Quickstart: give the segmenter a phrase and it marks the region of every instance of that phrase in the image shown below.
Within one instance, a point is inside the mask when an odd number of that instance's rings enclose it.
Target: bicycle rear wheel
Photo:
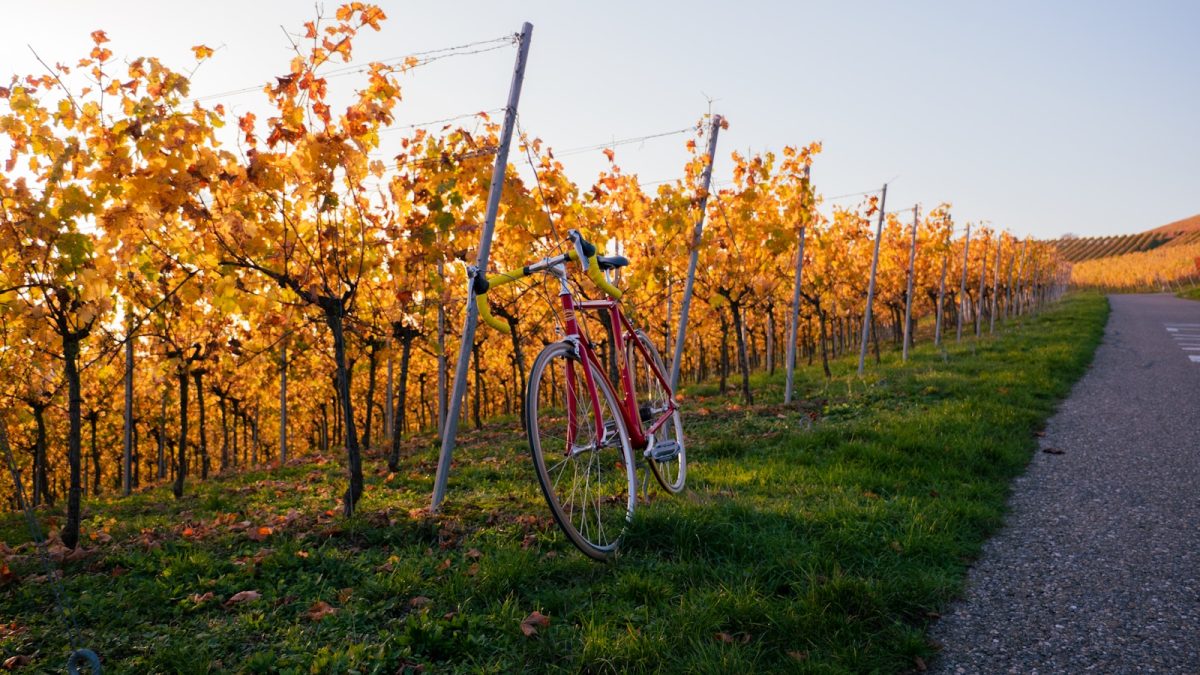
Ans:
[[[600,372],[577,356],[573,345],[568,342],[559,342],[546,346],[533,363],[526,395],[526,427],[537,478],[555,520],[574,545],[593,559],[607,560],[615,554],[634,511],[636,499],[636,477],[629,438],[624,419],[619,413],[616,396]],[[595,398],[586,381],[584,368],[589,368],[595,384]]]
[[[634,344],[634,340],[642,343],[660,374],[668,375],[658,351],[651,340],[642,331],[636,330],[627,344],[627,361],[633,384],[634,394],[644,426],[649,426],[666,414],[670,400],[670,393],[656,375],[654,370]],[[669,420],[650,438],[647,450],[647,459],[653,474],[661,486],[671,494],[676,494],[684,490],[687,469],[686,448],[680,411],[676,409]]]

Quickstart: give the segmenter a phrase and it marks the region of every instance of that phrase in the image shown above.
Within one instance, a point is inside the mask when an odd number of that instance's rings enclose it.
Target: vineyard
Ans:
[[[955,541],[936,592],[924,588],[902,564],[904,592],[887,600],[850,586],[829,593],[878,604],[877,617],[938,607],[960,575],[959,562],[999,514],[1002,483],[1024,464],[1031,430],[1086,362],[1101,313],[1097,299],[1037,315],[1066,289],[1068,257],[1053,245],[953,219],[950,206],[888,205],[886,188],[826,199],[809,178],[823,145],[813,141],[755,154],[718,152],[720,132],[737,128],[710,114],[676,134],[690,156],[675,179],[647,184],[618,166],[618,142],[588,149],[605,157],[605,171],[581,181],[568,175],[550,145],[522,128],[515,105],[418,126],[400,123],[402,82],[431,60],[517,46],[519,83],[530,33],[368,65],[352,62],[355,37],[385,23],[379,8],[355,2],[301,26],[280,76],[261,89],[271,114],[235,113],[219,98],[191,98],[189,74],[215,52],[195,46],[196,63],[175,71],[156,58],[117,58],[104,31],[93,31],[90,53],[7,83],[0,96],[0,449],[9,470],[0,486],[3,509],[46,520],[52,534],[41,552],[75,571],[70,581],[94,627],[104,621],[95,578],[131,585],[112,625],[147,621],[184,627],[215,595],[191,590],[192,578],[223,577],[309,565],[295,583],[313,624],[337,613],[324,584],[344,584],[337,605],[417,591],[399,571],[452,579],[447,589],[469,590],[476,574],[497,592],[483,614],[429,613],[425,595],[409,599],[404,636],[389,655],[392,671],[445,658],[449,643],[486,665],[494,655],[463,637],[515,612],[498,590],[520,588],[538,563],[606,585],[601,567],[563,561],[521,483],[520,416],[533,356],[563,333],[554,288],[537,276],[489,292],[490,316],[509,330],[475,329],[479,277],[569,250],[566,233],[577,228],[604,253],[632,261],[611,276],[624,310],[679,372],[684,410],[726,478],[702,478],[677,512],[639,517],[631,552],[683,582],[696,574],[670,547],[695,545],[666,520],[708,528],[702,509],[715,506],[720,527],[785,529],[799,511],[767,524],[726,499],[736,495],[742,444],[761,437],[786,455],[806,443],[823,458],[813,480],[840,492],[841,452],[856,456],[860,432],[939,404],[920,461],[972,495],[946,501]],[[0,586],[33,622],[56,571],[37,577],[28,543],[13,549],[0,539]],[[861,660],[867,670],[929,652],[908,624],[884,619],[891,647],[865,656],[842,644],[814,645],[827,658]],[[190,636],[162,633],[174,651],[158,652],[114,634],[104,638],[129,669],[167,670]],[[993,376],[1010,407],[980,406],[1007,435],[997,448],[977,425],[963,433],[951,391],[975,402],[995,399]],[[830,525],[909,480],[898,461],[875,488],[849,488]],[[194,645],[208,662],[257,642],[231,623]],[[750,636],[707,617],[696,668],[707,668],[713,626],[723,645],[747,645]],[[612,324],[582,316],[590,345],[615,369]],[[452,476],[451,517],[427,505],[438,460]],[[697,551],[730,575],[743,567],[752,545],[738,554]],[[288,658],[316,669],[334,662],[289,642]],[[546,645],[539,663],[599,663]],[[924,543],[892,535],[890,525],[877,537],[890,552]],[[0,626],[0,644],[30,646],[15,622]],[[809,508],[770,489],[759,496],[781,510]],[[629,668],[646,668],[647,644],[632,638]],[[520,628],[527,639],[551,625],[535,611]],[[1006,333],[1011,318],[1033,325],[1026,336],[981,338]],[[575,293],[594,299],[598,291],[572,267]],[[841,562],[810,575],[819,586],[841,576]],[[368,626],[397,619],[378,607],[360,614]],[[231,595],[223,609],[258,600],[258,590]],[[404,589],[370,589],[372,570]],[[731,166],[732,180],[713,182],[713,165]],[[460,429],[467,458],[449,459]],[[895,460],[891,447],[870,449],[884,465]],[[765,658],[801,658],[775,644]],[[791,353],[803,388],[793,400]],[[780,618],[792,614],[790,600],[774,598]],[[642,599],[655,589],[640,585],[621,592]],[[280,590],[275,607],[290,608],[296,597]],[[538,603],[562,608],[563,597],[538,595]],[[409,546],[404,558],[385,554],[388,545]],[[1164,243],[1151,253],[1193,250]],[[780,556],[809,555],[786,544]],[[922,483],[919,498],[941,496]],[[893,386],[895,402],[876,399]]]
[[[390,161],[372,159],[400,101],[400,74],[417,63],[368,65],[351,103],[335,115],[321,67],[348,59],[356,30],[379,27],[380,11],[343,9],[329,26],[307,25],[312,48],[298,53],[285,75],[263,90],[277,113],[262,123],[250,115],[230,121],[221,105],[187,104],[188,80],[154,59],[135,59],[120,73],[102,31],[79,67],[27,78],[2,91],[7,110],[0,122],[10,151],[3,183],[3,364],[7,422],[33,504],[82,497],[170,481],[177,496],[210,474],[343,447],[348,465],[347,513],[361,496],[362,449],[386,448],[389,466],[400,467],[406,433],[436,425],[446,407],[447,351],[465,304],[465,261],[479,235],[499,126],[483,115],[473,127],[413,132]],[[718,377],[723,392],[732,378],[747,403],[754,401],[750,373],[779,368],[784,321],[801,233],[806,237],[799,342],[802,359],[824,363],[855,348],[864,313],[878,196],[822,217],[807,173],[819,143],[751,157],[733,153],[734,180],[709,198],[696,287],[697,305],[681,366],[687,382]],[[515,267],[561,246],[565,227],[577,227],[600,244],[635,261],[616,281],[631,290],[626,311],[654,328],[663,354],[669,349],[707,159],[697,151],[676,180],[648,192],[615,164],[586,188],[571,182],[542,141],[525,139],[537,176],[533,186],[508,173],[491,261],[499,268]],[[942,290],[948,321],[976,322],[994,298],[1007,315],[1017,293],[1048,289],[1057,274],[1052,249],[984,229],[957,237],[945,205],[925,213],[918,225],[913,316],[931,316]],[[493,312],[512,327],[510,337],[480,332],[473,347],[467,422],[515,413],[530,350],[555,336],[545,288],[532,285],[492,298]],[[900,340],[911,229],[910,210],[886,214],[880,245],[873,342]],[[227,123],[240,129],[237,149],[219,144],[216,130]],[[81,71],[95,83],[76,91],[64,88],[63,77]],[[125,381],[131,380],[129,440],[120,399]],[[76,518],[64,529],[64,541],[78,541]],[[279,400],[287,400],[287,422],[281,424]]]
[[[1052,242],[1062,259],[1071,263],[1071,282],[1074,286],[1115,291],[1167,290],[1200,279],[1200,219],[1192,217],[1137,234],[1089,238],[1066,238]]]
[[[1158,232],[1145,232],[1140,234],[1099,237],[1073,238],[1056,240],[1054,243],[1060,255],[1066,262],[1075,263],[1132,253],[1150,251],[1171,241],[1176,237]]]

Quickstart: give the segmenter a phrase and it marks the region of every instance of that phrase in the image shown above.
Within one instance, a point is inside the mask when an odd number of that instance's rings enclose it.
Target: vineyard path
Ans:
[[[1091,368],[1051,420],[1028,472],[1014,483],[1006,526],[984,546],[982,556],[970,572],[966,594],[930,632],[944,648],[934,670],[944,673],[1200,672],[1200,462],[1200,303],[1159,294],[1113,296],[1105,336]]]

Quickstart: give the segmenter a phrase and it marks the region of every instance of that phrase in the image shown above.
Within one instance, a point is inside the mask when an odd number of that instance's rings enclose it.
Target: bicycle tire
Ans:
[[[619,411],[616,395],[602,375],[592,364],[581,361],[572,343],[564,341],[550,344],[540,352],[531,369],[526,394],[526,429],[535,472],[544,497],[557,524],[571,542],[589,557],[601,561],[611,560],[617,552],[636,505],[636,473],[626,424]],[[581,413],[575,416],[575,432],[570,431],[571,419],[567,411],[553,408],[558,395],[565,404],[572,388]],[[601,400],[599,421],[582,370],[583,366],[590,368]],[[595,442],[597,423],[606,429],[601,443]],[[567,377],[572,368],[577,376]]]

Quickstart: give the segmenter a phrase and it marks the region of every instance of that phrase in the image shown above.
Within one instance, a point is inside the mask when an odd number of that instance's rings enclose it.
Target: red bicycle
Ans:
[[[683,490],[686,477],[686,454],[681,417],[661,356],[646,335],[631,324],[620,308],[621,291],[612,285],[607,273],[630,263],[622,256],[597,256],[596,248],[573,229],[568,233],[575,250],[537,261],[520,269],[489,277],[477,276],[474,283],[480,319],[498,331],[509,332],[508,325],[492,317],[485,295],[489,290],[542,271],[559,279],[563,321],[563,339],[546,346],[533,363],[526,388],[525,425],[538,481],[555,520],[573,544],[593,559],[606,560],[614,556],[635,510],[638,488],[636,471],[638,452],[662,487],[672,494]],[[619,394],[576,316],[578,310],[604,312],[611,331],[611,365],[620,388]],[[576,261],[608,298],[576,302],[567,278],[567,262]]]

